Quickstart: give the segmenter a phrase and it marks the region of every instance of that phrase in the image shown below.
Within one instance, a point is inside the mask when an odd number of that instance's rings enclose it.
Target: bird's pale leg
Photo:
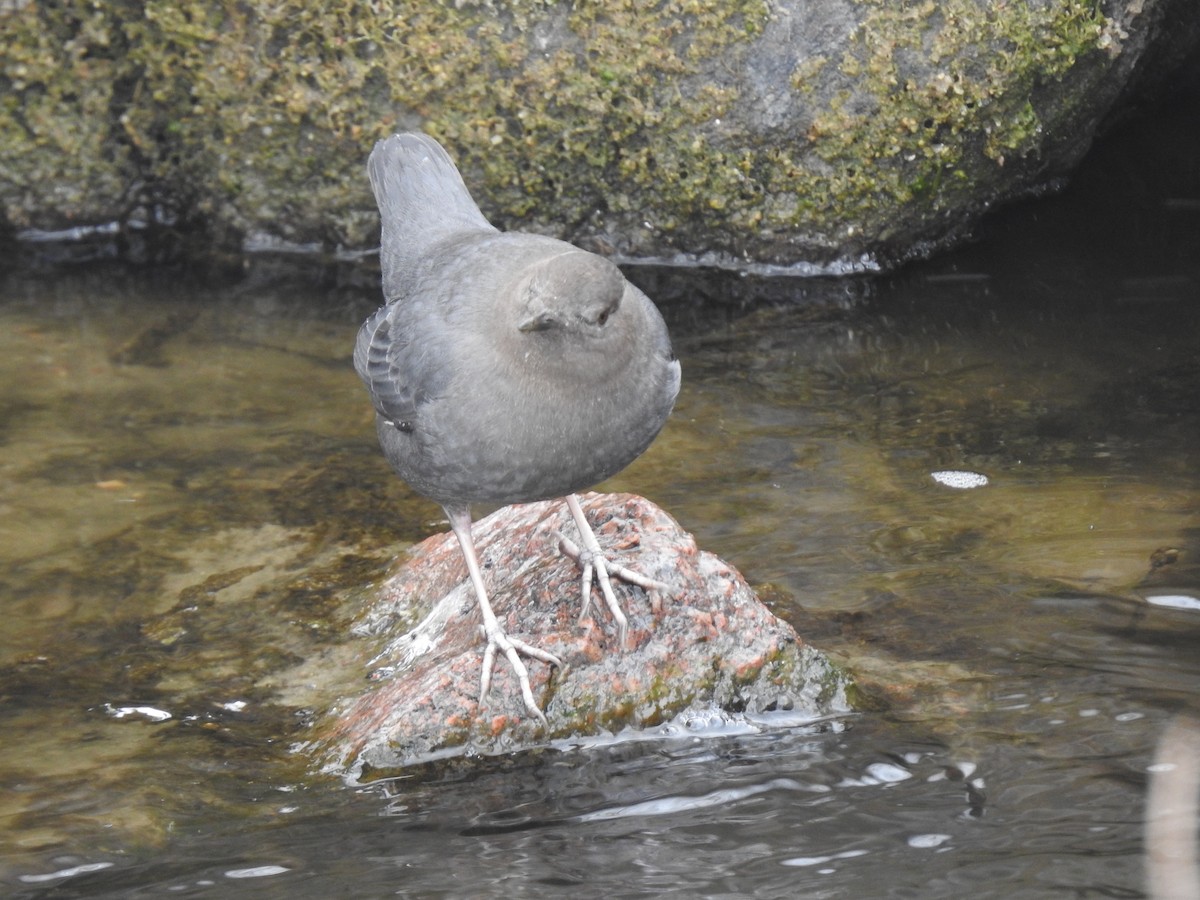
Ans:
[[[471,522],[469,510],[465,508],[453,510],[446,508],[452,530],[458,539],[478,601],[488,642],[484,655],[481,676],[480,697],[481,703],[488,693],[497,649],[505,654],[518,680],[526,708],[546,725],[545,715],[538,706],[533,695],[526,666],[520,659],[519,652],[561,669],[561,661],[550,653],[508,636],[499,624],[489,601],[471,536]]]
[[[611,584],[610,574],[643,588],[648,594],[651,590],[666,591],[668,586],[617,564],[606,558],[575,494],[568,494],[566,501],[578,528],[583,544],[582,550],[566,537],[560,537],[560,549],[575,560],[582,567],[582,606],[580,620],[585,619],[591,600],[590,596],[593,572],[600,586],[601,592],[617,626],[619,645],[625,647],[628,630],[628,621],[617,600]]]

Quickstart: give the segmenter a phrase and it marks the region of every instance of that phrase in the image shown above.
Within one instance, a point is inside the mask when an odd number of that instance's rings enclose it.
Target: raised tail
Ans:
[[[409,271],[441,240],[464,231],[496,231],[476,205],[451,158],[435,139],[420,133],[394,134],[376,144],[368,160],[368,173],[382,220],[381,251],[384,296],[389,302],[403,295],[403,285]]]

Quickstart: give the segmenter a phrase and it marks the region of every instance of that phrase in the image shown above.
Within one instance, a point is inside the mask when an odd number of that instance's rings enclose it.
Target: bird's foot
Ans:
[[[459,541],[477,599],[487,643],[483,658],[480,685],[480,704],[485,699],[490,687],[498,650],[504,654],[517,677],[526,709],[547,727],[547,719],[534,698],[527,669],[520,657],[520,653],[562,669],[563,663],[553,654],[508,636],[500,624],[489,601],[471,534],[469,507],[449,504],[445,508],[453,531]]]
[[[538,705],[533,695],[528,670],[521,658],[521,654],[561,669],[564,665],[556,656],[546,651],[507,635],[493,618],[491,623],[495,628],[483,627],[488,641],[484,654],[481,675],[480,700],[484,699],[489,691],[498,649],[506,657],[518,681],[526,709],[542,722],[543,728],[548,726],[545,715]]]
[[[657,594],[668,589],[666,584],[650,578],[608,559],[598,545],[594,548],[581,548],[568,538],[559,534],[559,550],[579,564],[581,569],[582,603],[579,622],[585,621],[591,604],[591,590],[594,577],[618,630],[618,642],[622,648],[627,646],[628,620],[617,600],[611,581],[615,577],[640,587],[651,597],[652,607],[658,612]],[[594,536],[590,530],[583,532],[585,543],[590,536],[595,543]]]

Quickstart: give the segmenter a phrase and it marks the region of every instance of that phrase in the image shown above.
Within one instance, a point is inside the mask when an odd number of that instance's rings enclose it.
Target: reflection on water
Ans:
[[[1200,217],[1152,192],[1136,201],[1171,211],[1140,237],[1116,230],[1126,198],[1104,194],[1104,157],[1071,194],[999,220],[990,241],[886,280],[768,281],[725,274],[630,271],[665,308],[686,377],[677,411],[653,449],[609,486],[649,495],[757,584],[778,613],[860,673],[875,710],[829,722],[720,729],[554,748],[517,758],[456,761],[361,790],[309,772],[294,753],[314,708],[361,676],[347,626],[361,592],[382,576],[397,548],[443,527],[437,510],[392,478],[375,443],[369,405],[349,365],[354,331],[378,300],[374,287],[254,275],[220,280],[106,269],[11,272],[0,284],[0,604],[0,704],[5,752],[0,762],[0,882],[9,896],[339,896],[344,895],[561,896],[565,891],[823,897],[1140,896],[1142,882],[1142,804],[1156,739],[1172,712],[1197,709],[1200,566],[1200,313],[1194,252]],[[986,475],[988,485],[960,491],[931,477],[942,470]]]

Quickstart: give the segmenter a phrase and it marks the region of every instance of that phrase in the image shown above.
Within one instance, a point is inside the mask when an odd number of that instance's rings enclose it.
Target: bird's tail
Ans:
[[[424,257],[435,244],[450,236],[467,231],[495,231],[474,202],[451,158],[435,139],[420,133],[394,134],[376,144],[368,160],[368,173],[382,220],[381,251],[384,295],[390,301],[400,296],[405,277],[417,261]]]

